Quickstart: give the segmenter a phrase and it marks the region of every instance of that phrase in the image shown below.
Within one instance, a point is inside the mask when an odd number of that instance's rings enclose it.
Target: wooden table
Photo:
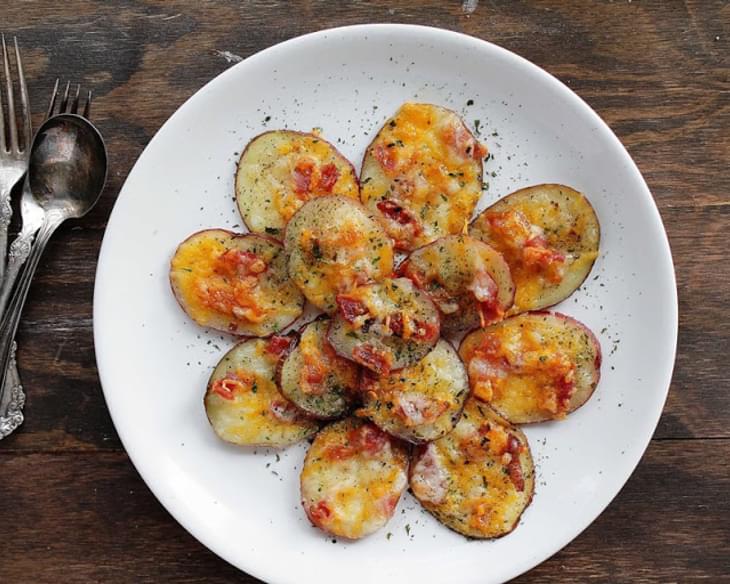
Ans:
[[[231,65],[234,55],[245,57],[285,39],[324,28],[355,23],[391,21],[432,25],[469,33],[509,48],[550,71],[584,98],[613,128],[639,165],[657,201],[671,241],[677,273],[680,304],[680,338],[674,379],[662,420],[642,462],[618,497],[590,528],[558,554],[521,578],[519,582],[693,582],[730,582],[730,357],[728,232],[730,227],[730,4],[722,1],[480,2],[471,14],[467,2],[441,0],[361,3],[316,1],[298,2],[92,1],[5,2],[0,25],[6,35],[19,35],[36,114],[41,114],[56,75],[82,81],[96,90],[94,117],[107,139],[112,163],[107,191],[96,209],[85,220],[64,226],[50,244],[32,289],[19,334],[19,365],[28,393],[25,426],[0,446],[0,580],[6,584],[73,582],[254,582],[201,546],[165,512],[138,476],[115,433],[101,391],[95,364],[92,331],[92,295],[97,255],[109,214],[131,165],[166,118],[199,87]]]

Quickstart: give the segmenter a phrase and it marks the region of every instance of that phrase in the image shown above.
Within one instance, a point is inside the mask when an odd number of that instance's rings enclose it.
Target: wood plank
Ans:
[[[0,554],[3,559],[3,582],[7,584],[74,582],[179,582],[196,583],[253,582],[205,549],[181,528],[157,503],[123,453],[90,454],[59,453],[0,457],[1,493],[0,512],[5,524],[14,526],[11,536],[0,539]],[[606,512],[573,543],[517,582],[580,582],[592,579],[608,582],[691,582],[703,579],[718,583],[730,573],[730,558],[727,553],[730,536],[730,500],[726,497],[730,484],[730,439],[653,442],[638,470]],[[709,450],[714,464],[707,465]]]

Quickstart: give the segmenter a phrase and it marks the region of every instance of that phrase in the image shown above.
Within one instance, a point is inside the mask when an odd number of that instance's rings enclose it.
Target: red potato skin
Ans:
[[[482,142],[476,138],[471,130],[466,124],[461,116],[453,110],[442,106],[437,106],[442,109],[458,117],[463,127],[472,137],[477,143],[482,144]],[[385,124],[385,122],[380,128],[373,139],[366,147],[361,166],[363,170],[365,161],[370,154],[374,144]],[[488,149],[485,157],[475,160],[479,165],[479,179],[480,185],[483,181],[484,171],[484,162],[489,159],[491,155]],[[394,249],[406,253],[410,253],[418,248],[409,249],[409,248],[397,245],[394,240]],[[386,224],[379,212],[376,215],[384,230]],[[360,174],[357,186],[361,187],[363,178]],[[386,122],[392,118],[395,114],[390,116]]]
[[[339,313],[335,312],[331,319],[327,334],[327,340],[338,355],[348,360],[357,364],[361,369],[361,380],[364,373],[362,365],[353,360],[352,355],[345,354],[338,349],[335,345],[329,341],[330,333],[335,319]],[[434,306],[435,311],[439,318],[439,333],[436,337],[436,340],[431,348],[435,347],[441,337],[440,324],[441,313],[428,295],[426,295],[426,299]],[[398,367],[390,370],[390,373],[400,371],[406,367]]]
[[[176,247],[173,257],[176,255],[179,248],[195,236],[208,231],[219,231],[235,238],[244,238],[255,237],[275,244],[279,246],[283,249],[283,245],[281,241],[267,235],[248,233],[242,234],[234,232],[228,229],[218,228],[210,228],[206,229],[202,229],[191,234]],[[269,338],[275,334],[274,332],[260,337],[253,335],[239,335],[232,333],[228,330],[220,329],[210,326],[202,328],[209,328],[216,331],[225,333],[241,341],[253,338]],[[181,300],[175,290],[172,280],[171,270],[169,270],[168,281],[173,295],[176,301],[185,314],[188,314]],[[302,314],[294,319],[283,328],[289,328],[302,318]]]
[[[594,379],[591,390],[587,395],[585,400],[566,413],[570,414],[576,411],[589,401],[596,389],[601,378],[602,350],[600,343],[591,329],[584,324],[573,317],[558,312],[546,310],[540,310],[536,311],[529,311],[519,315],[546,315],[556,317],[572,323],[585,332],[594,346],[596,354],[594,362]],[[459,348],[457,352],[460,356],[460,351],[464,341],[469,335],[477,330],[483,330],[480,328],[476,328],[467,332],[459,343]],[[536,421],[534,422],[521,422],[520,426],[543,423]],[[489,407],[496,412],[490,405],[485,402],[480,402]]]
[[[235,189],[236,178],[241,161],[248,150],[250,145],[256,140],[268,134],[276,133],[282,131],[286,131],[304,137],[311,137],[319,140],[325,143],[331,147],[335,153],[343,161],[347,163],[351,169],[358,191],[358,199],[352,199],[353,202],[359,202],[360,178],[353,163],[342,154],[331,142],[320,137],[310,132],[299,131],[295,130],[269,130],[260,133],[249,140],[242,152],[236,164],[236,169],[233,174],[234,194],[236,201],[236,206],[244,224],[249,231],[251,231],[250,227],[241,213],[238,204]],[[275,239],[279,244],[283,242],[286,229],[286,225],[281,234],[281,239]]]
[[[559,187],[564,186],[557,183],[541,183],[541,184],[525,187],[507,195],[493,204],[486,208],[481,212],[469,223],[468,230],[470,231],[477,218],[482,214],[498,203],[505,200],[526,190],[541,187]],[[536,311],[526,311],[529,312],[535,312],[546,311],[563,301],[575,292],[581,288],[592,272],[596,259],[590,267],[591,268],[577,287],[567,295],[550,305],[544,307]],[[587,205],[592,211],[597,220],[596,222],[598,231],[599,247],[599,258],[600,256],[600,243],[602,240],[602,234],[600,221],[598,221],[598,215],[595,211],[595,209],[586,196],[581,191],[576,191]],[[516,294],[516,286],[515,291]]]
[[[408,278],[408,276],[404,273],[410,260],[411,255],[428,246],[437,244],[440,241],[450,236],[445,236],[435,240],[432,242],[414,249],[409,254],[396,268],[395,273],[398,277],[403,277]],[[504,310],[506,314],[513,306],[516,293],[516,285],[512,281],[512,295],[508,304]],[[416,282],[412,280],[415,286],[423,291],[430,297],[427,291],[419,286]],[[436,304],[434,303],[439,314],[443,318],[443,314]]]

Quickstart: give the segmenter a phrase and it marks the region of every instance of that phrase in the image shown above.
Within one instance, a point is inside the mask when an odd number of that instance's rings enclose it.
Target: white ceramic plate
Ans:
[[[677,330],[677,300],[671,255],[660,217],[641,174],[614,134],[580,98],[543,70],[512,53],[484,41],[443,30],[399,25],[374,25],[329,30],[288,41],[253,56],[217,77],[179,108],[149,144],[127,179],[110,219],[100,255],[94,299],[94,329],[99,373],[115,426],[135,466],[157,497],[179,522],[206,546],[239,568],[266,581],[279,583],[450,582],[502,582],[535,566],[567,544],[597,517],[629,477],[650,440],[666,398],[674,360]],[[563,182],[587,194],[602,222],[602,253],[584,287],[557,308],[587,323],[597,333],[604,350],[603,378],[592,400],[564,422],[526,427],[537,465],[536,495],[515,532],[494,542],[471,542],[441,526],[408,495],[401,500],[396,516],[383,530],[357,543],[334,541],[310,526],[299,503],[298,476],[306,444],[280,452],[236,448],[220,442],[209,428],[201,401],[210,371],[235,339],[196,327],[177,306],[168,286],[168,264],[176,245],[190,233],[205,227],[241,228],[242,223],[232,199],[235,162],[246,142],[262,130],[285,127],[306,130],[316,127],[359,167],[366,146],[382,122],[405,100],[433,101],[462,113],[471,127],[479,119],[482,138],[496,158],[485,165],[487,188],[481,206],[519,188],[542,182]]]

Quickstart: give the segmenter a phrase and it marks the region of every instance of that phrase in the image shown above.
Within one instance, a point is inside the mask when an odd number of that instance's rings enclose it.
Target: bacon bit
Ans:
[[[548,247],[546,240],[542,237],[534,237],[527,241],[523,250],[523,261],[525,265],[535,267],[541,270],[545,271],[547,278],[554,283],[559,283],[563,277],[563,265],[566,259],[565,255],[558,251]]]
[[[347,435],[345,444],[335,444],[325,449],[323,456],[329,460],[344,460],[358,454],[364,454],[373,457],[380,453],[389,442],[388,436],[371,424],[367,423],[359,427],[350,430]]]
[[[235,391],[243,391],[246,387],[239,379],[225,378],[214,381],[210,391],[217,394],[221,397],[228,400],[233,400],[235,396]]]
[[[297,163],[293,171],[294,191],[298,194],[305,194],[310,192],[312,176],[314,169],[314,163],[308,160],[299,160]]]
[[[399,395],[397,399],[398,407],[396,413],[404,422],[406,426],[414,426],[435,421],[448,407],[448,403],[431,399],[414,392],[406,392]]]
[[[472,156],[475,160],[479,161],[486,157],[489,153],[488,148],[483,144],[475,140],[475,144],[472,152]]]
[[[390,371],[392,364],[392,355],[381,350],[378,350],[370,344],[365,344],[356,346],[352,353],[353,360],[381,375],[387,375]]]
[[[364,304],[358,300],[349,297],[345,295],[338,295],[336,298],[336,303],[343,318],[349,323],[353,323],[357,317],[368,314],[368,311]]]
[[[392,172],[396,166],[396,157],[395,148],[388,148],[380,142],[374,146],[372,153],[373,155],[380,164],[382,168],[388,172]]]
[[[393,315],[388,315],[387,319],[389,320],[387,325],[394,335],[399,337],[403,337],[404,327],[404,322],[402,313],[399,312]]]
[[[241,279],[251,275],[258,275],[266,271],[267,267],[266,263],[252,252],[233,249],[228,249],[216,259],[214,267],[215,272],[224,276]]]
[[[335,164],[330,163],[321,168],[321,175],[319,179],[318,186],[319,189],[326,192],[331,192],[339,177],[340,173]]]
[[[317,362],[307,362],[302,368],[300,376],[300,388],[303,393],[310,395],[322,395],[326,390],[326,385],[322,385],[327,373],[327,366],[321,361]]]
[[[417,218],[413,212],[401,205],[393,199],[385,199],[378,202],[376,206],[388,219],[392,220],[401,225],[413,225],[414,231],[414,235],[418,235],[423,231]]]
[[[300,415],[296,407],[290,402],[283,400],[273,400],[269,406],[269,410],[275,419],[285,423],[290,423],[296,420]]]
[[[409,278],[418,288],[423,289],[425,283],[421,276],[412,265],[410,261],[406,261],[397,269],[394,277],[401,276]]]
[[[325,501],[320,501],[317,503],[312,505],[307,509],[307,513],[309,517],[315,525],[321,525],[323,521],[327,519],[331,516],[332,512],[331,510]]]
[[[518,455],[514,455],[511,460],[507,467],[510,479],[517,490],[520,492],[524,491],[525,483],[523,474],[522,469]]]
[[[380,510],[384,516],[388,517],[392,516],[399,500],[400,496],[396,494],[392,494],[382,498],[378,503]]]
[[[567,411],[571,399],[574,393],[575,387],[574,372],[574,368],[571,368],[568,373],[558,378],[555,383],[556,389],[556,394],[559,410]]]
[[[425,322],[420,322],[416,321],[416,328],[415,332],[414,337],[419,340],[427,341],[432,339],[440,334],[440,327],[437,323]]]
[[[269,340],[266,349],[267,352],[279,358],[285,350],[288,349],[292,342],[292,338],[288,336],[278,335],[273,335]]]

